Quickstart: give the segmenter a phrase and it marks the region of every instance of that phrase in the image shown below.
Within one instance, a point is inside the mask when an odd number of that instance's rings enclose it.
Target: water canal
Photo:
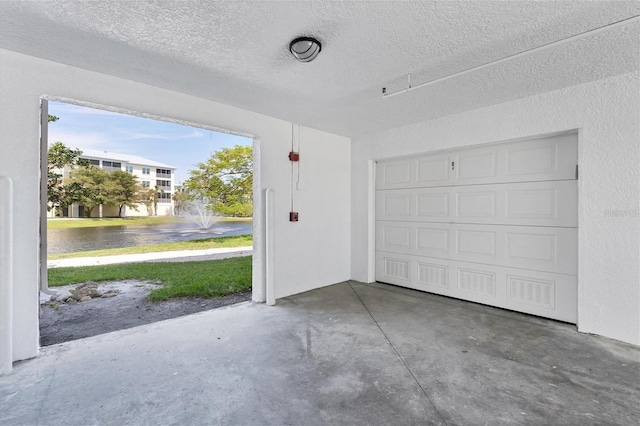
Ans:
[[[79,228],[61,229],[48,229],[47,234],[48,253],[53,254],[126,247],[160,243],[164,243],[195,240],[208,238],[252,234],[252,221],[224,222],[218,222],[203,230],[192,220],[178,223],[138,226],[114,226]]]

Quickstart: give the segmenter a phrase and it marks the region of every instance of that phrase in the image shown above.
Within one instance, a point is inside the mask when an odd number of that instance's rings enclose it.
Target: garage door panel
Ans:
[[[506,260],[513,261],[523,260],[529,262],[541,262],[557,264],[557,260],[558,231],[552,230],[546,231],[542,234],[538,234],[526,232],[506,232]]]
[[[508,301],[519,304],[523,304],[555,310],[557,288],[555,280],[526,277],[526,276],[507,274],[507,280],[506,297]]]
[[[574,323],[577,317],[577,133],[549,137],[494,145],[479,146],[436,154],[428,154],[378,163],[376,186],[376,280]]]
[[[417,194],[409,193],[411,197],[415,196],[417,205],[416,219],[421,219],[428,220],[431,218],[439,218],[444,219],[449,217],[449,193],[441,191],[428,193],[415,193]]]
[[[455,256],[466,258],[471,261],[486,262],[492,263],[496,261],[496,232],[485,230],[459,228],[455,230],[456,239],[455,248]]]
[[[382,233],[382,245],[390,249],[403,250],[408,251],[412,250],[413,245],[411,240],[412,230],[410,225],[403,226],[398,224],[394,225],[389,225],[381,227]]]
[[[411,227],[415,226],[416,230],[416,245],[415,249],[419,252],[431,256],[447,256],[450,254],[449,245],[450,235],[450,230],[444,227],[428,227],[410,224]]]
[[[497,199],[501,188],[497,188],[489,191],[479,191],[474,188],[463,190],[454,187],[453,191],[457,191],[455,195],[455,218],[463,222],[475,221],[473,219],[491,219],[493,223],[497,216]]]
[[[441,263],[435,263],[437,259],[431,259],[431,261],[417,261],[417,284],[426,287],[434,287],[440,290],[448,289],[449,285],[449,266]]]
[[[409,218],[414,215],[412,206],[414,199],[413,195],[408,193],[387,193],[380,199],[382,208],[381,216],[391,218]]]
[[[423,223],[386,221],[379,221],[376,226],[376,250],[404,254],[410,254],[469,262],[573,275],[577,274],[577,228],[529,227],[489,225]]]
[[[575,179],[575,168],[578,159],[577,144],[577,134],[573,133],[540,139],[504,145],[505,161],[505,173],[508,178],[522,177],[526,180],[550,180]]]
[[[554,187],[550,188],[526,189],[507,189],[505,194],[506,198],[506,218],[544,218],[552,220],[557,218],[558,214],[558,188]]]
[[[470,179],[487,178],[496,178],[498,174],[498,159],[497,161],[498,150],[492,147],[487,149],[470,150],[465,154],[454,155],[456,167],[456,178],[461,181]]]
[[[577,323],[577,277],[564,275],[547,275],[535,276],[520,274],[516,271],[507,271],[506,276],[507,286],[506,290],[507,308],[573,323]],[[549,316],[549,312],[554,313]]]
[[[573,323],[577,321],[577,280],[575,276],[476,264],[445,259],[377,252],[376,257],[376,273],[378,281],[452,297],[537,315]],[[390,261],[392,265],[401,264],[403,278],[386,273],[385,266]],[[395,273],[395,265],[389,271]]]
[[[456,280],[456,288],[457,292],[463,295],[469,295],[464,298],[475,299],[479,297],[483,299],[492,299],[488,302],[493,304],[493,302],[496,298],[496,272],[493,270],[487,270],[477,265],[470,265],[466,266],[457,266],[455,269],[457,273]]]
[[[381,275],[398,284],[403,285],[411,283],[415,278],[410,275],[411,267],[411,261],[392,254],[388,254],[380,258],[380,262],[377,264],[377,268],[381,268]]]
[[[506,231],[504,238],[504,265],[535,270],[561,273],[573,275],[577,275],[577,228],[523,228],[515,231]]]
[[[416,170],[416,183],[422,186],[427,186],[435,184],[445,184],[450,181],[450,174],[449,157],[445,155],[443,156],[437,156],[417,159],[414,163]]]
[[[536,226],[577,227],[577,181],[540,182],[471,186],[385,190],[376,191],[376,219],[381,220],[393,220],[430,222],[494,224]]]
[[[408,159],[400,160],[379,164],[376,170],[378,186],[383,187],[387,187],[391,188],[412,186],[415,182],[412,182],[412,160]]]
[[[514,147],[507,149],[506,156],[506,176],[517,176],[544,173],[557,172],[557,144],[550,144],[531,146],[527,144],[523,146]]]
[[[477,184],[514,183],[518,182],[571,180],[575,179],[575,170],[577,162],[577,134],[566,134],[540,139],[530,140],[465,149],[461,151],[437,154],[425,154],[397,160],[380,162],[377,171],[376,189],[390,189],[443,186]]]

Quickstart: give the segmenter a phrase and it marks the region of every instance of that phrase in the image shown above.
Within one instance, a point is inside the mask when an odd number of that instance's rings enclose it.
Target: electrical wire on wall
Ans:
[[[290,212],[294,212],[295,211],[294,206],[294,166],[295,162],[294,161],[290,161],[291,165],[291,169],[290,178],[291,179],[290,186],[290,196],[291,200],[290,201]],[[294,123],[292,123],[291,134],[291,153],[295,152],[294,145]]]
[[[300,172],[301,166],[299,161],[295,164],[297,164],[297,175],[296,186],[296,190],[300,191],[301,190],[300,185],[300,180],[301,180],[300,176]],[[301,153],[301,127],[302,126],[298,125],[298,145],[297,150],[299,156]]]
[[[290,215],[290,221],[297,222],[298,220],[298,214],[295,209],[295,191],[300,189],[300,165],[299,160],[300,138],[300,125],[298,125],[298,137],[297,148],[296,150],[295,133],[295,124],[292,123],[291,136],[291,150],[289,154],[289,158],[291,163],[290,201],[291,206]]]

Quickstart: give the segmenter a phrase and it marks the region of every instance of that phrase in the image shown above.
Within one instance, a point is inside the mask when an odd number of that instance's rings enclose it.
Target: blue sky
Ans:
[[[176,183],[184,181],[189,175],[187,170],[196,168],[196,164],[207,160],[212,152],[224,147],[232,147],[236,145],[252,145],[252,140],[248,138],[160,121],[115,113],[107,111],[57,102],[49,101],[49,114],[59,117],[57,122],[49,123],[49,143],[60,141],[70,148],[107,150],[111,152],[135,155],[151,159],[177,168],[176,175]]]

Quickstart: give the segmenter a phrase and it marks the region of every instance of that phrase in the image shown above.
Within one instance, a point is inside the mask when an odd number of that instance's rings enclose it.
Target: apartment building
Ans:
[[[175,172],[176,168],[153,160],[138,156],[91,149],[84,149],[81,158],[88,160],[91,165],[110,171],[121,170],[131,173],[144,188],[157,188],[157,208],[156,215],[172,215],[174,211],[174,204],[173,200]],[[103,205],[95,208],[92,212],[92,217],[113,217],[118,216],[118,206],[112,205]],[[122,216],[147,216],[155,214],[152,206],[150,212],[144,203],[138,203],[135,208],[126,208]],[[75,204],[62,211],[62,215],[68,217],[83,217],[85,212],[84,207],[80,204]],[[70,170],[66,168],[62,173],[65,178],[69,176]],[[53,209],[50,214],[54,214]]]

